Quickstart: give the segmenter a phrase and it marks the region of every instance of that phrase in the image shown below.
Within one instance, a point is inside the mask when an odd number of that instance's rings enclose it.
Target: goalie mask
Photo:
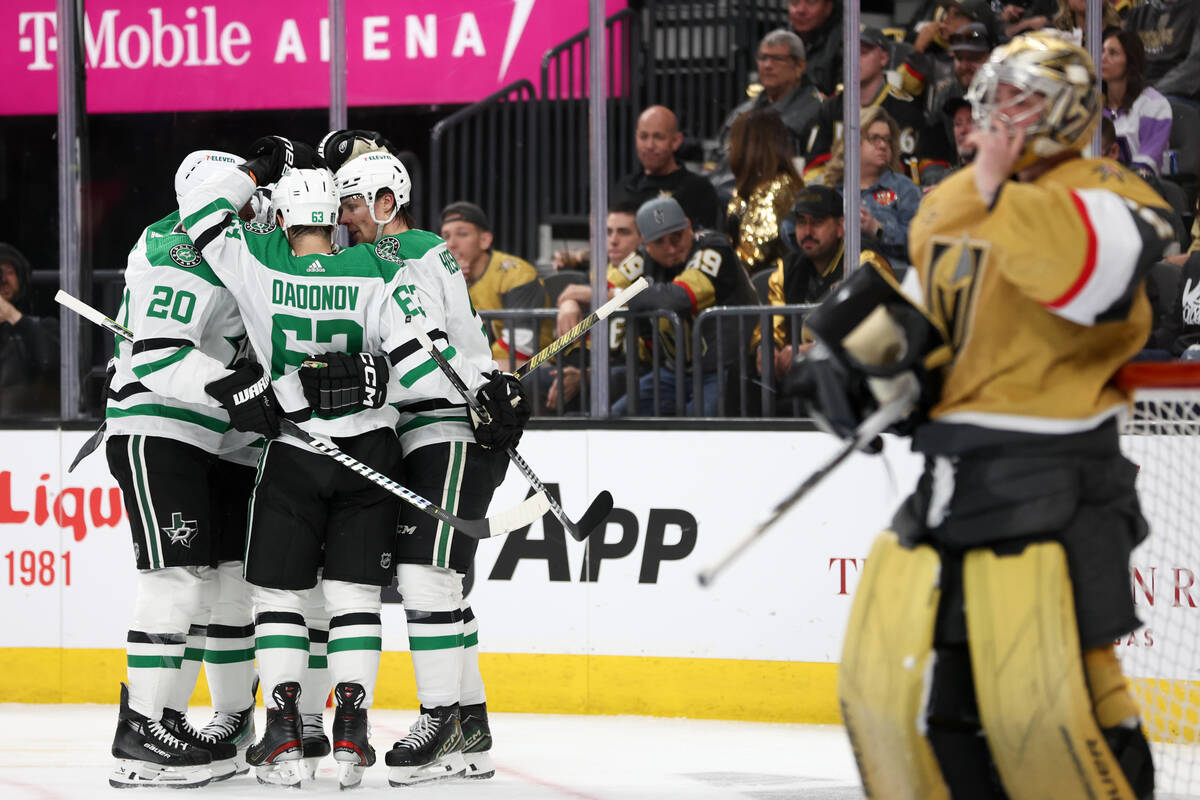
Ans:
[[[1096,87],[1096,74],[1093,62],[1086,50],[1064,39],[1055,32],[1041,31],[1015,37],[1012,41],[993,50],[988,60],[977,72],[966,94],[973,107],[973,119],[976,126],[987,129],[997,114],[1017,125],[1036,115],[1036,120],[1025,131],[1025,142],[1014,168],[1019,171],[1041,159],[1072,150],[1081,152],[1090,141],[1100,116],[1100,97]],[[1019,93],[1004,100],[998,96],[998,87],[1003,84],[1014,87]],[[1042,97],[1043,103],[1013,113],[1035,97]]]
[[[272,206],[281,217],[284,229],[301,226],[320,226],[331,227],[336,225],[339,205],[335,191],[333,177],[327,169],[292,169],[285,172],[274,186],[272,194]]]
[[[383,227],[395,218],[400,209],[410,203],[411,193],[411,180],[403,164],[394,156],[386,152],[371,152],[346,162],[336,173],[337,192],[339,200],[362,195],[371,219],[377,226],[374,242],[378,242],[383,236]],[[375,202],[380,193],[385,190],[390,191],[396,200],[391,215],[384,219],[378,219],[375,210]]]
[[[216,173],[233,170],[246,162],[239,156],[226,152],[211,150],[198,150],[187,155],[182,161],[176,172],[174,184],[177,202],[187,193]]]

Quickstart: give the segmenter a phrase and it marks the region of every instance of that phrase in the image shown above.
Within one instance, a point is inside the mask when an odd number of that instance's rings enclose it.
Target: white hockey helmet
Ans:
[[[230,153],[212,150],[197,150],[187,155],[182,161],[176,172],[174,184],[177,201],[193,188],[217,172],[235,169],[245,163],[245,159]]]
[[[397,207],[408,205],[411,197],[411,179],[401,161],[386,151],[375,151],[352,159],[342,166],[336,174],[336,179],[339,199],[361,194],[374,215],[374,201],[382,190],[390,190],[395,198]]]
[[[337,224],[339,202],[335,191],[333,175],[326,168],[312,169],[291,169],[284,172],[274,187],[272,194],[272,207],[282,216],[284,229],[299,226],[333,226]]]

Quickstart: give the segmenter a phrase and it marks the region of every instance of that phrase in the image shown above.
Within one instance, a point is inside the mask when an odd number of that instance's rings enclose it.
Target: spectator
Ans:
[[[1127,159],[1122,151],[1123,143],[1118,136],[1112,119],[1106,116],[1101,117],[1101,157],[1128,164]],[[1175,233],[1175,241],[1164,246],[1163,253],[1164,260],[1171,261],[1188,242],[1190,238],[1179,209],[1172,204],[1170,211],[1171,222]],[[1147,183],[1160,195],[1165,199],[1169,196],[1164,192],[1163,179],[1152,172],[1145,172],[1143,176]],[[1177,264],[1182,265],[1183,260],[1179,260]]]
[[[892,85],[888,78],[886,69],[890,59],[890,40],[879,28],[863,27],[860,32],[860,103],[863,108],[877,106],[883,107],[897,122],[901,130],[899,158],[905,164],[920,157],[923,132],[926,125],[923,105],[917,97]],[[807,168],[818,167],[828,160],[833,142],[841,138],[843,121],[843,93],[839,92],[824,102],[818,119],[806,141]],[[902,74],[914,75],[920,68],[911,65],[911,58],[901,67]],[[916,84],[916,91],[923,91],[923,84]]]
[[[1052,27],[1067,34],[1067,38],[1077,44],[1083,45],[1086,26],[1086,20],[1087,0],[1056,0],[1058,9],[1051,22]],[[1113,6],[1111,0],[1103,0],[1102,11],[1101,30],[1106,30],[1111,27],[1117,27],[1121,26],[1121,20]]]
[[[830,187],[814,185],[801,190],[794,205],[782,223],[780,234],[789,244],[789,252],[769,280],[769,305],[811,304],[819,302],[845,277],[843,259],[844,222],[842,196]],[[796,351],[790,343],[789,316],[773,316],[774,364],[776,377],[782,379],[795,357],[807,351],[809,344],[803,342]],[[761,374],[761,328],[756,328],[751,341],[751,348],[756,354],[757,371]],[[867,242],[861,253],[860,262],[872,260],[882,264],[886,261]]]
[[[0,242],[0,417],[53,415],[59,409],[59,342],[58,321],[52,318],[36,317],[24,313],[28,306],[31,266],[23,254],[11,245]]]
[[[546,291],[533,266],[523,259],[493,249],[493,236],[488,218],[480,206],[460,200],[447,206],[441,212],[441,235],[461,269],[468,286],[472,306],[478,311],[547,308],[549,303]],[[552,340],[552,323],[548,320],[540,324],[529,322],[513,324],[513,332],[506,332],[506,322],[497,319],[489,327],[493,357],[503,370],[512,371]]]
[[[1104,83],[1104,117],[1113,121],[1123,158],[1118,159],[1141,173],[1159,174],[1164,152],[1168,146],[1172,124],[1172,112],[1169,101],[1153,87],[1147,85],[1145,75],[1146,58],[1141,39],[1136,33],[1113,27],[1104,33],[1101,57],[1101,73]]]
[[[774,268],[783,256],[783,245],[779,239],[779,221],[791,206],[802,183],[793,163],[791,138],[776,112],[769,108],[757,108],[746,112],[733,123],[730,135],[730,165],[736,180],[734,195],[728,206],[725,228],[742,264],[750,274],[762,269]]]
[[[618,267],[642,245],[636,224],[637,207],[626,203],[611,206],[606,221],[606,240],[609,298],[615,293],[614,284],[622,288],[633,281],[622,281]],[[556,335],[562,335],[581,321],[585,313],[591,312],[593,293],[591,285],[573,284],[563,288],[557,300]],[[579,392],[581,381],[580,367],[565,365],[561,367],[562,382],[556,381],[547,389],[546,406],[551,409],[557,408],[560,385],[565,408],[571,408]],[[610,358],[615,361],[622,350],[619,345],[623,340],[624,320],[610,317]],[[621,387],[624,373],[624,364],[613,364],[610,373],[610,386],[615,391]],[[560,370],[554,369],[548,373],[551,378],[556,378]]]
[[[719,218],[719,202],[714,188],[705,178],[688,170],[677,162],[676,153],[683,141],[675,113],[663,106],[649,106],[639,116],[636,129],[636,152],[641,168],[618,183],[610,194],[612,203],[639,206],[647,200],[659,196],[675,196],[686,210],[704,225],[714,226]]]
[[[922,70],[923,74],[931,76],[935,84],[943,83],[946,79],[952,53],[951,38],[964,27],[973,23],[981,26],[990,45],[989,49],[999,43],[1001,36],[1000,24],[987,0],[942,0],[933,21],[917,25],[917,34],[913,45],[916,52],[930,55]],[[940,108],[941,102],[936,97],[932,108]]]
[[[664,320],[650,329],[670,356],[681,346],[691,368],[698,362],[702,373],[702,396],[696,398],[693,381],[684,376],[677,376],[668,357],[662,367],[641,377],[638,383],[638,413],[665,416],[676,414],[676,392],[684,395],[685,411],[690,415],[699,407],[707,417],[717,414],[719,365],[717,359],[717,336],[725,340],[724,354],[728,364],[736,360],[743,343],[737,340],[738,321],[730,317],[704,327],[700,338],[701,355],[693,361],[690,350],[692,322],[699,313],[710,307],[757,305],[756,293],[726,236],[711,230],[695,230],[678,202],[671,198],[655,198],[642,205],[637,212],[637,225],[643,241],[642,247],[619,266],[623,279],[631,281],[644,274],[651,285],[629,301],[630,311],[674,311],[684,322],[684,342],[674,341],[674,327]],[[621,397],[613,407],[613,414],[622,415],[628,412],[628,397]],[[655,386],[660,387],[660,405],[654,406]]]
[[[840,82],[843,74],[842,15],[840,3],[835,0],[788,0],[788,11],[789,21],[794,32],[802,41],[807,55],[809,82],[825,95],[832,95]]]
[[[965,98],[966,90],[977,71],[985,63],[996,43],[991,37],[985,26],[979,23],[969,23],[951,35],[947,45],[950,49],[953,66],[953,76],[939,82],[932,92],[930,100],[930,123],[926,135],[926,149],[948,164],[954,163],[958,156],[958,151],[955,141],[953,120],[948,110],[960,108],[956,101]]]
[[[806,72],[805,47],[799,36],[787,30],[776,30],[769,33],[761,40],[757,54],[759,78],[764,90],[754,98],[738,106],[726,119],[720,135],[720,149],[715,158],[717,165],[711,180],[723,197],[728,198],[732,194],[734,179],[729,166],[729,138],[734,121],[744,113],[753,109],[769,107],[776,111],[793,138],[793,153],[801,153],[809,130],[816,122],[820,112],[822,100],[820,93],[804,79]]]
[[[882,108],[874,107],[862,111],[860,153],[861,224],[863,233],[879,241],[879,251],[892,262],[908,264],[908,225],[916,213],[922,194],[914,182],[900,173],[898,150],[899,131],[894,120]],[[845,161],[844,140],[837,142],[823,183],[844,192],[843,180]]]
[[[968,137],[973,128],[972,105],[964,98],[954,98],[949,101],[945,113],[951,122],[956,155],[954,166],[956,168],[967,165],[973,160],[975,153],[974,146]]]
[[[1200,4],[1193,0],[1146,0],[1129,12],[1124,24],[1125,29],[1136,32],[1141,38],[1146,54],[1146,81],[1164,95],[1177,97],[1193,102],[1200,100]]]
[[[1055,0],[1000,0],[999,8],[996,8],[997,3],[993,2],[993,8],[1006,37],[1011,38],[1024,32],[1048,27],[1058,7]]]

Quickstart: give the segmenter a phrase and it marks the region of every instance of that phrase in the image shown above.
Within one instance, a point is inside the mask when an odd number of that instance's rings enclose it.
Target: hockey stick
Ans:
[[[700,586],[709,586],[719,574],[756,540],[773,526],[794,506],[818,485],[855,451],[871,442],[888,427],[908,414],[916,394],[904,394],[880,408],[861,423],[855,432],[829,460],[815,471],[788,496],[778,503],[767,517],[735,543],[716,561],[697,575]]]
[[[599,493],[577,523],[573,522],[526,462],[512,447],[504,451],[536,492],[540,493],[547,498],[551,512],[575,540],[580,541],[587,539],[591,532],[607,518],[613,507],[613,498],[606,489]],[[413,322],[410,317],[409,322],[418,340],[458,392],[462,395],[473,415],[486,423],[490,420],[490,415],[473,395],[457,372],[438,349],[419,323]]]
[[[547,493],[535,494],[511,509],[482,519],[470,520],[457,517],[342,451],[332,444],[315,438],[290,420],[280,417],[280,427],[284,433],[299,440],[309,447],[331,458],[394,495],[468,536],[479,539],[502,535],[531,524],[545,514],[549,507]],[[94,308],[59,289],[55,297],[57,302],[103,328],[129,341],[135,339],[131,331]]]
[[[513,373],[519,378],[524,378],[542,364],[563,350],[584,334],[599,321],[605,319],[623,306],[631,299],[649,285],[644,276],[639,278],[612,298],[532,357]]]

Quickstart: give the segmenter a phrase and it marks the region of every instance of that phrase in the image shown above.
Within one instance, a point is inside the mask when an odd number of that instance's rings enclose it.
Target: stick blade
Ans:
[[[593,531],[605,521],[613,509],[614,501],[610,492],[604,490],[599,493],[585,512],[576,525],[577,532],[571,531],[573,537],[580,541],[586,540]]]

